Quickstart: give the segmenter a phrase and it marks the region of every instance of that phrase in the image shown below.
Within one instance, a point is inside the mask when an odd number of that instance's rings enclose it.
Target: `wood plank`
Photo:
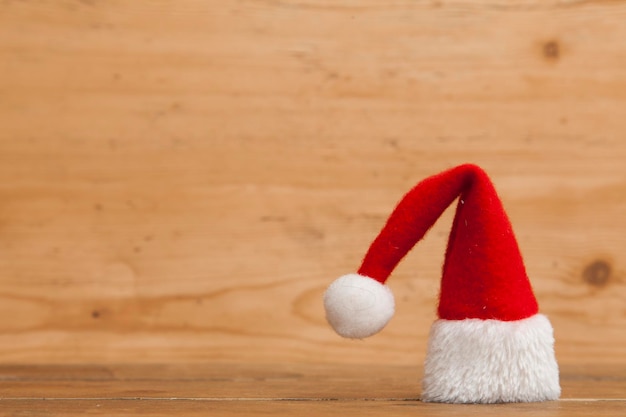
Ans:
[[[75,401],[65,400],[1,400],[0,405],[6,408],[0,411],[0,416],[16,415],[11,413],[44,413],[49,416],[105,415],[128,416],[169,416],[182,413],[186,416],[206,416],[207,414],[226,417],[233,416],[267,415],[280,416],[308,416],[331,415],[354,416],[483,416],[500,416],[504,414],[508,416],[606,416],[617,417],[622,416],[626,401],[589,401],[494,405],[447,405],[400,401],[256,401],[203,401],[178,399],[157,401],[153,400],[79,400]]]
[[[420,399],[422,368],[409,366],[382,366],[277,364],[272,366],[257,364],[194,364],[190,365],[127,365],[105,366],[100,365],[76,366],[58,365],[36,366],[0,366],[0,391],[2,398],[27,399],[136,399],[159,399],[176,398],[218,400],[295,400],[309,401],[318,400],[337,401],[349,400],[412,401]],[[596,367],[566,366],[561,370],[562,400],[592,399],[597,400],[626,400],[626,366]]]
[[[620,416],[626,404],[626,367],[568,367],[562,371],[563,396],[560,401],[528,404],[482,405],[450,405],[421,403],[417,381],[422,371],[416,367],[280,364],[272,366],[256,364],[195,364],[191,365],[116,365],[30,366],[0,365],[0,416],[44,412],[48,415],[138,415],[161,416],[182,413],[190,416],[210,414],[224,416],[253,415],[327,415],[332,412],[347,415],[509,415],[583,415]]]
[[[449,212],[399,268],[390,283],[398,297],[398,315],[383,334],[361,344],[338,339],[325,324],[320,298],[325,286],[337,276],[354,269],[395,202],[415,181],[466,159],[482,164],[492,175],[512,219],[543,311],[555,324],[558,359],[565,363],[626,363],[624,254],[626,250],[626,116],[626,5],[619,2],[502,1],[396,2],[304,0],[293,4],[265,1],[160,0],[148,3],[41,0],[37,2],[3,2],[0,17],[0,314],[11,319],[0,321],[0,358],[3,363],[180,362],[229,361],[417,364],[423,360],[429,326],[434,317],[440,266],[451,217]]]

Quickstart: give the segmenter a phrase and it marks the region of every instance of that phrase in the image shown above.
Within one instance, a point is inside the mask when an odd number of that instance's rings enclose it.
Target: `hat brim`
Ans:
[[[552,326],[545,315],[536,314],[528,318],[514,321],[469,319],[461,320],[437,320],[431,327],[423,384],[422,400],[428,402],[463,403],[487,403],[530,402],[556,400],[560,396],[559,372],[554,353],[554,340]]]

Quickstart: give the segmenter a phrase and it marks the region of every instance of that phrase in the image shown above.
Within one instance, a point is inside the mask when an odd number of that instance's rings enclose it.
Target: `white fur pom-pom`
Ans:
[[[387,324],[394,314],[395,306],[393,294],[387,286],[371,278],[357,274],[348,274],[337,279],[329,286],[324,296],[324,303],[327,320],[336,332],[340,335],[347,338],[361,339],[372,335],[380,331]]]

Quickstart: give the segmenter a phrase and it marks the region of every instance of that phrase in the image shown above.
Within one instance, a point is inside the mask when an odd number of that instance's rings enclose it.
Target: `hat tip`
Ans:
[[[389,287],[369,277],[354,273],[341,276],[329,286],[324,295],[324,305],[326,313],[326,318],[329,323],[338,334],[346,338],[361,339],[375,334],[382,330],[392,317],[395,311],[395,304],[393,295]]]

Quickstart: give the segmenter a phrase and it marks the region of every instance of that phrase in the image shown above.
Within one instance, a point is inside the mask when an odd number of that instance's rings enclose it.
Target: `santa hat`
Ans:
[[[547,317],[538,313],[538,308],[510,222],[490,180],[484,171],[475,165],[465,164],[423,180],[403,197],[370,247],[357,274],[344,275],[330,285],[323,297],[327,320],[339,335],[350,338],[362,338],[375,334],[383,328],[394,314],[394,297],[385,282],[398,263],[425,234],[450,204],[459,198],[444,260],[437,320],[432,324],[425,364],[422,400],[436,402],[469,403],[527,402],[558,399],[560,392],[558,367],[555,359],[553,329]]]

